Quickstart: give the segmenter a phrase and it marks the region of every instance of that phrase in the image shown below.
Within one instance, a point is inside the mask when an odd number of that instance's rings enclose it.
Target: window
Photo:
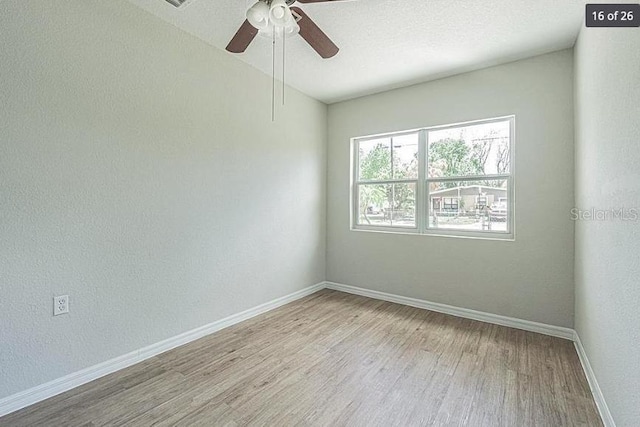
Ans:
[[[445,211],[453,212],[457,212],[458,210],[459,204],[459,200],[461,199],[455,198],[444,198],[444,207]]]
[[[364,230],[513,239],[513,154],[514,116],[460,124],[428,128],[380,136],[355,138],[353,143],[352,229]]]

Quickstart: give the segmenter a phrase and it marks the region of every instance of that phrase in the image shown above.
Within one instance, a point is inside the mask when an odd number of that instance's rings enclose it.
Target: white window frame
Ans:
[[[363,231],[455,237],[488,239],[493,240],[515,240],[515,115],[436,126],[397,132],[387,133],[351,138],[350,226],[352,231]],[[429,131],[464,127],[505,121],[509,122],[510,133],[509,137],[510,161],[509,173],[439,178],[429,178],[426,173],[428,161],[428,139]],[[507,231],[446,229],[429,227],[429,219],[431,212],[429,184],[433,182],[453,181],[460,182],[481,180],[507,180]],[[359,172],[359,143],[371,140],[385,138],[391,138],[418,133],[418,179],[358,180]],[[386,226],[380,225],[358,224],[359,212],[359,186],[365,184],[404,184],[402,183],[416,184],[415,226]]]

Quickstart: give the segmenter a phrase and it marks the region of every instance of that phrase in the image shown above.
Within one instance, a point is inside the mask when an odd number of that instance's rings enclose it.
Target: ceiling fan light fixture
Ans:
[[[299,33],[300,31],[300,27],[297,22],[301,20],[301,16],[295,12],[296,11],[290,9],[292,15],[290,20],[286,23],[285,27],[285,35],[294,35]]]
[[[283,27],[293,18],[291,11],[285,1],[286,0],[273,0],[270,7],[269,14],[269,18],[273,24],[273,25]]]
[[[271,40],[273,39],[274,35],[279,39],[284,35],[284,37],[289,38],[295,36],[299,34],[300,28],[297,24],[291,26],[277,27],[271,25],[263,30],[259,30],[258,35],[259,36],[264,39]]]
[[[292,16],[292,18],[284,25],[283,29],[285,36],[289,36],[298,34],[300,30],[300,28],[298,24],[296,19]]]
[[[298,34],[300,30],[300,28],[294,20],[292,24],[293,25],[288,25],[284,27],[285,36],[290,36]]]
[[[269,26],[269,18],[270,10],[269,6],[265,1],[259,0],[247,11],[246,17],[250,24],[255,28],[259,30],[266,30]]]

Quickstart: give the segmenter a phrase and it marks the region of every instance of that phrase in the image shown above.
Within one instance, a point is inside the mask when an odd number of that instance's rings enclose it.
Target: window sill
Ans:
[[[470,232],[460,233],[459,231],[445,230],[433,230],[423,233],[418,232],[418,230],[414,228],[395,228],[373,227],[359,226],[355,227],[351,226],[350,231],[359,232],[385,234],[410,235],[417,236],[438,237],[464,239],[477,240],[502,241],[511,242],[515,241],[515,234],[513,233]]]

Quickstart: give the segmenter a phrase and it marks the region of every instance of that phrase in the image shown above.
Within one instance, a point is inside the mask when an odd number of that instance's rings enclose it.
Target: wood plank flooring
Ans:
[[[601,421],[572,343],[565,340],[323,289],[310,296],[4,417],[0,419],[1,426],[146,426],[150,425],[173,426],[432,426],[602,426]]]

